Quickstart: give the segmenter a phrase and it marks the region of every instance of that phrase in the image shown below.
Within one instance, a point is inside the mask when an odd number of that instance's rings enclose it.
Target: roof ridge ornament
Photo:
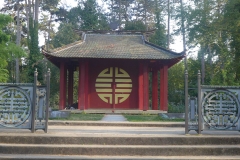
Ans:
[[[132,34],[136,35],[140,34],[138,35],[142,35],[146,34],[144,35],[149,36],[153,34],[154,32],[155,34],[156,29],[151,30],[147,31],[143,31],[131,30],[83,30],[75,29],[74,31],[77,33],[81,35],[84,34],[115,34],[128,35],[132,35]]]

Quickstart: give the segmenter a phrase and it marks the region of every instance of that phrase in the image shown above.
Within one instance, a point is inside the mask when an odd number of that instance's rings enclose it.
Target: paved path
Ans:
[[[75,137],[82,136],[92,137],[97,136],[104,136],[108,137],[113,136],[119,136],[123,137],[126,136],[157,137],[179,137],[185,136],[185,131],[183,127],[126,127],[116,126],[118,127],[110,126],[49,126],[48,132],[47,134],[43,132],[45,131],[39,130],[37,130],[36,133],[31,133],[31,131],[26,129],[0,129],[0,135],[10,135],[23,134],[26,136],[30,135],[33,136],[67,136],[77,136]],[[225,131],[227,132],[219,131],[203,131],[201,136],[235,136],[239,136],[240,132],[234,131]],[[189,135],[186,136],[200,136],[194,131],[191,131]]]
[[[106,114],[106,116],[105,114],[101,121],[113,122],[117,122],[115,121],[120,122],[118,121],[122,122],[127,120],[126,119],[124,116],[120,115],[110,115]]]

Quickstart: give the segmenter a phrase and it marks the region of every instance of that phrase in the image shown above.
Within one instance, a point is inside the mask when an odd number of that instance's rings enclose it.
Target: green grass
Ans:
[[[183,119],[164,119],[161,117],[157,115],[147,115],[143,114],[137,115],[124,114],[123,116],[130,122],[182,122],[185,120]],[[98,121],[102,119],[104,115],[105,114],[97,114],[79,113],[71,113],[71,115],[67,118],[50,118],[50,120],[54,120],[75,121]]]
[[[71,115],[67,118],[51,118],[51,120],[63,120],[78,121],[98,121],[102,119],[104,115],[105,114],[94,114],[78,113],[71,113]]]
[[[167,122],[182,122],[185,120],[183,119],[164,119],[161,117],[157,115],[124,115],[124,116],[128,121],[133,122],[160,122],[158,121]]]

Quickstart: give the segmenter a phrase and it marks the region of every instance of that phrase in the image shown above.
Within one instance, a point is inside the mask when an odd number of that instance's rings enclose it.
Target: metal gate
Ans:
[[[50,83],[50,69],[47,73],[46,84],[45,86],[37,86],[37,77],[38,73],[37,70],[34,73],[34,83],[20,83],[16,84],[4,83],[0,84],[0,128],[24,129],[29,129],[33,132],[36,130],[41,129],[47,132],[48,126],[48,111],[49,105]]]
[[[239,112],[240,108],[240,87],[234,86],[215,86],[201,85],[201,80],[200,82],[201,76],[199,71],[198,76],[198,98],[188,98],[188,75],[186,71],[185,76],[185,133],[187,134],[191,130],[195,130],[200,134],[202,130],[223,130],[240,131],[240,118],[239,120],[240,114]]]

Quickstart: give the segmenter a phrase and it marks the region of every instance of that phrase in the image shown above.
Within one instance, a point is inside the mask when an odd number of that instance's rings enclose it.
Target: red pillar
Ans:
[[[139,69],[138,84],[139,82],[138,90],[138,94],[139,106],[139,110],[143,110],[143,96],[144,98],[143,93],[143,65],[140,61],[139,65]]]
[[[73,76],[74,72],[72,66],[70,69],[69,67],[68,74],[68,105],[72,105],[73,103],[73,79],[74,81]]]
[[[85,81],[85,62],[83,61],[79,61],[79,79],[78,94],[78,109],[83,110],[85,109],[85,85],[84,87]]]
[[[61,62],[60,67],[60,93],[59,106],[59,110],[61,110],[65,108],[66,106],[66,77],[67,73],[66,64],[63,62]]]
[[[158,110],[158,70],[154,67],[153,66],[152,75],[152,110]]]
[[[78,109],[83,110],[87,109],[88,107],[88,62],[82,60],[80,61],[79,62],[79,79],[78,96]]]
[[[168,66],[163,66],[162,68],[161,66],[160,73],[160,110],[167,111],[168,109]]]
[[[89,82],[88,77],[89,69],[88,71],[89,66],[88,68],[88,62],[85,62],[85,85],[84,83],[85,87],[84,90],[85,88],[85,109],[88,109],[88,80]]]
[[[148,65],[145,61],[145,63],[143,63],[143,97],[144,95],[143,100],[143,110],[145,111],[149,109],[149,82],[148,69]]]

